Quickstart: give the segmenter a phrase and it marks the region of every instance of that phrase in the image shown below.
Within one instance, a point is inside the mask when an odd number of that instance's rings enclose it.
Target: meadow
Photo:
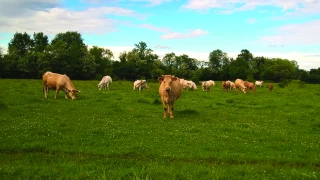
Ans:
[[[99,91],[97,87],[98,81],[73,81],[74,86],[81,91],[75,100],[65,99],[62,91],[54,100],[54,90],[49,91],[48,99],[44,98],[41,80],[11,79],[0,79],[0,179],[193,179],[320,179],[320,85],[302,84],[294,80],[286,88],[280,88],[276,83],[273,91],[269,92],[267,86],[257,88],[255,93],[225,92],[221,91],[221,82],[216,82],[217,86],[207,93],[203,92],[198,84],[198,90],[184,90],[181,98],[176,101],[174,119],[163,119],[163,109],[158,92],[159,82],[148,82],[149,90],[133,91],[133,82],[123,81],[114,81],[110,86],[110,91]]]

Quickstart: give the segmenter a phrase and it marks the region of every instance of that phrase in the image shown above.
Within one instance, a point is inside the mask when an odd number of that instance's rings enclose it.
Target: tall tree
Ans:
[[[213,69],[215,72],[219,72],[221,71],[223,66],[229,63],[229,60],[227,56],[227,53],[224,52],[219,49],[218,49],[216,50],[215,50],[211,52],[210,51],[209,58],[209,67]]]
[[[93,75],[96,68],[96,64],[92,55],[88,51],[87,47],[84,43],[80,33],[76,32],[69,31],[65,33],[60,33],[55,36],[51,43],[51,53],[53,57],[51,65],[52,66],[52,70],[59,73],[63,73],[67,74],[71,78],[77,78],[79,79],[88,78],[89,74]]]
[[[168,74],[173,74],[173,73],[176,68],[175,65],[174,67],[176,57],[175,53],[171,52],[173,53],[169,53],[164,56],[162,60],[162,62],[164,65],[166,69],[165,68],[165,73]]]
[[[105,49],[100,47],[94,46],[89,50],[89,53],[94,56],[95,60],[96,65],[97,63],[96,72],[96,79],[100,79],[104,76],[107,75],[111,75],[112,70],[110,69],[111,67],[111,61],[113,57],[113,52],[109,49]]]

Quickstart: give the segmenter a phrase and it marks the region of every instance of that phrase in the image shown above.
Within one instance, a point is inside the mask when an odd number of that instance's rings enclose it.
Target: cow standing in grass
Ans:
[[[98,89],[101,90],[103,87],[106,91],[107,88],[109,91],[109,86],[112,82],[112,78],[109,76],[104,76],[98,85]]]
[[[246,89],[247,89],[245,85],[243,80],[239,79],[236,79],[235,84],[235,86],[236,88],[241,90],[242,91],[244,92],[242,93],[246,93]]]
[[[180,83],[179,77],[178,79],[177,77],[170,75],[164,75],[158,78],[158,79],[160,83],[159,92],[162,102],[164,111],[164,118],[166,118],[168,113],[170,114],[170,118],[173,118],[174,116],[174,109],[175,101],[181,96],[182,92],[182,86]]]
[[[215,86],[215,82],[212,80],[208,80],[210,81],[205,81],[201,82],[202,87],[203,91],[208,92],[206,91],[210,91],[211,87]]]
[[[273,84],[271,83],[267,86],[269,87],[269,91],[272,91],[273,89]]]
[[[55,89],[56,91],[55,97],[53,98],[56,98],[60,90],[62,90],[65,94],[65,98],[68,99],[68,94],[72,99],[76,99],[76,94],[81,91],[74,88],[74,86],[68,76],[64,74],[63,75],[61,74],[54,73],[47,71],[49,72],[44,73],[42,77],[43,83],[43,90],[45,97],[46,98],[47,98],[49,90],[50,89]]]
[[[133,90],[138,89],[139,89],[139,93],[141,90],[142,89],[148,89],[149,88],[147,84],[146,80],[136,80],[134,83]]]
[[[255,81],[255,86],[259,86],[262,87],[263,86],[263,82],[265,81]]]

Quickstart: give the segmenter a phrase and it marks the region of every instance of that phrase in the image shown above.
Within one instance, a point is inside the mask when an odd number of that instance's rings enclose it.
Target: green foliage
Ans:
[[[250,80],[259,80],[279,82],[282,79],[298,79],[310,83],[320,83],[320,76],[315,69],[308,72],[299,69],[297,62],[278,58],[271,59],[263,57],[254,57],[252,53],[246,49],[241,50],[236,59],[229,58],[226,53],[219,49],[213,51],[209,53],[208,61],[200,61],[185,54],[177,56],[174,52],[166,54],[161,60],[158,55],[153,53],[152,49],[148,47],[146,42],[141,41],[137,43],[131,51],[120,53],[119,57],[120,61],[116,61],[111,50],[95,46],[89,49],[84,43],[80,33],[71,31],[63,33],[58,33],[49,44],[48,37],[41,32],[34,33],[32,37],[26,33],[16,33],[9,44],[7,55],[0,54],[0,78],[40,78],[44,72],[49,71],[68,75],[72,79],[93,79],[109,75],[117,79],[137,80],[143,77],[146,79],[157,79],[158,76],[165,74],[170,74],[197,82],[201,80],[234,80],[238,78]]]
[[[287,86],[289,86],[287,85],[291,82],[287,79],[281,79],[281,80],[278,85],[279,85],[279,87],[283,88]]]
[[[319,161],[320,121],[318,114],[320,102],[313,99],[320,97],[318,85],[308,84],[308,88],[299,89],[299,82],[293,81],[285,88],[277,88],[270,92],[265,88],[257,88],[255,93],[240,93],[235,91],[227,92],[221,91],[221,82],[217,81],[217,87],[213,87],[208,94],[199,89],[192,91],[184,90],[182,96],[176,102],[174,119],[163,119],[163,109],[158,92],[159,82],[148,83],[149,89],[141,92],[132,91],[133,82],[123,81],[115,81],[110,86],[110,91],[99,91],[96,85],[99,81],[72,81],[76,88],[81,90],[76,100],[65,99],[62,93],[54,100],[54,91],[50,90],[48,99],[44,99],[41,89],[42,85],[41,80],[22,80],[0,79],[0,118],[0,179],[319,179]]]

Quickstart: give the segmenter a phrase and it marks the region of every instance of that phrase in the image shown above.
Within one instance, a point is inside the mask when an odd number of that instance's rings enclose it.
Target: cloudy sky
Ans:
[[[193,58],[207,61],[210,52],[214,50],[219,49],[227,53],[229,57],[236,57],[242,49],[248,49],[254,56],[277,57],[297,61],[300,68],[307,70],[320,67],[320,0],[19,0],[0,0],[0,45],[5,52],[8,44],[16,32],[27,32],[30,36],[35,32],[42,32],[52,38],[58,33],[69,31],[77,31],[83,35],[84,43],[90,46],[95,45],[110,49],[114,52],[116,60],[119,52],[132,50],[133,46],[141,41],[146,42],[149,48],[153,49],[155,53],[162,57],[167,53],[173,52],[177,55],[186,54]]]

